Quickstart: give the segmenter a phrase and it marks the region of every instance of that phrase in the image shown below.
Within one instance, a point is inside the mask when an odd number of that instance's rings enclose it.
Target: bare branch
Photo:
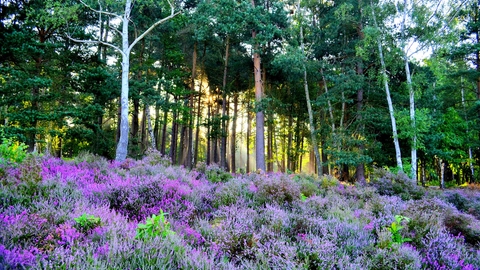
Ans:
[[[95,44],[100,44],[111,47],[119,52],[123,55],[124,55],[123,51],[118,47],[110,43],[102,41],[96,40],[82,40],[74,38],[70,37],[72,36],[67,35],[67,38],[73,41],[78,43]]]
[[[121,15],[120,15],[113,13],[100,10],[96,10],[81,0],[79,0],[84,6],[95,12],[100,14],[104,14],[110,16],[116,17],[117,18],[121,18]]]
[[[132,42],[133,43],[129,46],[128,51],[132,51],[130,50],[142,39],[157,26],[173,18],[182,12],[179,12],[175,13],[174,9],[174,5],[168,0],[167,0],[170,5],[171,9],[171,13],[169,16],[162,19],[156,22],[151,26],[144,32]]]

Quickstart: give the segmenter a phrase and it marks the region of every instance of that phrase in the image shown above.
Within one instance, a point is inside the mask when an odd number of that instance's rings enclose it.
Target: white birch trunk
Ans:
[[[416,183],[417,177],[417,140],[416,129],[415,106],[415,102],[414,91],[409,66],[409,62],[406,53],[404,56],[406,76],[407,78],[407,84],[409,92],[410,114],[411,127],[413,131],[412,143],[411,148],[411,166],[412,166],[411,170],[412,176]]]
[[[394,114],[394,110],[390,93],[388,81],[388,77],[386,71],[386,67],[383,54],[383,50],[381,40],[379,35],[377,38],[379,56],[381,64],[381,71],[384,85],[386,93],[387,101],[391,120],[392,130],[393,139],[395,148],[396,156],[397,167],[403,171],[403,163],[402,165],[400,146],[399,144],[396,124],[396,120]],[[372,8],[372,15],[374,23],[376,29],[379,29],[374,12],[374,8]]]
[[[440,173],[440,188],[443,189],[445,188],[445,180],[444,182],[445,176],[444,178],[445,170],[445,165],[442,159],[439,159]]]
[[[131,8],[131,0],[127,0],[125,6],[125,12],[122,21],[122,66],[121,96],[120,102],[121,106],[120,127],[120,137],[117,145],[116,154],[116,161],[122,161],[126,159],[128,148],[128,142],[129,124],[128,120],[129,102],[129,60],[130,54],[128,32],[128,26],[130,18]]]
[[[408,53],[406,45],[406,39],[405,35],[406,21],[408,8],[408,0],[404,0],[404,5],[403,18],[401,26],[401,36],[402,34],[401,45],[404,59],[406,77],[407,81],[407,88],[409,92],[410,118],[411,126],[413,133],[411,147],[411,172],[412,176],[416,184],[417,176],[417,139],[416,130],[415,107],[415,101],[414,92],[409,65],[409,60]],[[398,6],[397,9],[398,12]]]
[[[133,47],[157,26],[174,17],[180,13],[174,13],[174,8],[173,4],[169,2],[171,9],[171,15],[159,20],[153,24],[139,36],[130,44],[128,39],[129,29],[128,25],[130,21],[130,16],[132,9],[132,0],[126,0],[125,7],[123,15],[119,15],[101,10],[96,10],[91,7],[82,1],[79,1],[85,6],[98,14],[102,14],[122,20],[122,30],[120,34],[122,38],[122,43],[120,47],[102,40],[100,36],[98,40],[79,40],[68,36],[72,41],[84,43],[102,44],[111,47],[120,53],[122,57],[122,72],[120,106],[121,106],[120,127],[120,136],[116,151],[116,161],[122,161],[126,159],[128,148],[128,140],[129,124],[128,120],[129,102],[129,73],[130,63],[129,61],[130,53]]]

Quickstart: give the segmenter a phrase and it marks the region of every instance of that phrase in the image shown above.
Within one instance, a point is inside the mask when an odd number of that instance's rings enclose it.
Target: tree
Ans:
[[[383,50],[381,35],[379,32],[379,29],[375,12],[375,7],[372,2],[371,13],[374,24],[374,28],[373,30],[377,33],[372,33],[376,36],[376,40],[378,51],[378,56],[380,60],[381,66],[381,74],[383,83],[385,90],[387,100],[391,123],[393,140],[394,142],[397,166],[399,169],[403,171],[403,166],[402,162],[400,146],[398,138],[397,125],[392,101],[390,91],[387,72]]]
[[[131,19],[133,5],[132,0],[126,0],[124,8],[123,14],[118,14],[102,10],[102,9],[97,10],[81,0],[82,3],[96,13],[105,15],[111,18],[120,20],[122,25],[122,30],[118,33],[121,37],[121,46],[102,40],[100,34],[97,40],[82,40],[69,36],[70,39],[76,42],[86,43],[101,44],[111,47],[121,55],[122,77],[122,86],[120,102],[121,106],[120,129],[120,136],[117,147],[115,160],[122,161],[126,158],[128,151],[129,124],[128,120],[129,102],[129,81],[130,59],[130,54],[133,47],[156,27],[161,24],[173,18],[181,12],[175,12],[175,6],[170,2],[169,3],[171,11],[168,16],[158,20],[130,43],[129,40],[129,23]]]
[[[305,62],[307,57],[306,56],[305,48],[303,39],[304,39],[303,33],[302,18],[302,13],[300,4],[301,0],[300,0],[298,4],[297,10],[299,14],[298,14],[300,21],[299,20],[300,28],[300,43],[301,51],[303,58],[302,65],[304,76],[303,81],[304,79],[304,86],[306,98],[309,120],[310,131],[311,135],[311,139],[317,165],[317,172],[319,176],[323,174],[322,168],[322,164],[316,138],[316,132],[314,122],[313,115],[308,86],[307,73]]]

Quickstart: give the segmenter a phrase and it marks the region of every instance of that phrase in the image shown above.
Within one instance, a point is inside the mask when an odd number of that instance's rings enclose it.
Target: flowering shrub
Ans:
[[[402,172],[396,174],[392,172],[388,171],[384,169],[376,168],[372,175],[372,179],[370,185],[376,188],[379,194],[384,195],[396,195],[400,197],[404,200],[415,199],[420,199],[425,195],[425,191],[423,187],[417,186],[415,182]]]
[[[257,191],[255,195],[257,201],[261,204],[271,201],[275,202],[281,205],[285,203],[290,203],[295,200],[300,199],[300,185],[292,180],[288,175],[278,174],[272,174],[267,178],[260,181],[255,182],[255,186],[257,187]]]
[[[53,158],[28,157],[16,167],[5,166],[0,183],[0,268],[17,269],[290,269],[480,269],[479,232],[479,221],[475,211],[479,195],[474,190],[440,191],[422,195],[424,190],[410,185],[406,178],[385,172],[368,186],[356,186],[340,183],[331,176],[286,175],[281,173],[232,175],[215,166],[205,166],[201,172],[173,166],[157,152],[151,152],[142,160],[127,159],[123,162],[109,161],[97,156],[84,153],[71,162]],[[409,221],[395,219],[396,215],[408,217]],[[161,210],[170,213],[162,220]],[[137,235],[143,228],[145,237]],[[404,243],[407,237],[413,241]],[[150,223],[151,233],[147,232]]]

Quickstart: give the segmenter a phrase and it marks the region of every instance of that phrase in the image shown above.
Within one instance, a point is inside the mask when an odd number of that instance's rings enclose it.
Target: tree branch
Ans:
[[[129,46],[128,51],[129,51],[142,39],[157,26],[163,23],[168,20],[173,18],[182,12],[179,12],[175,13],[173,4],[169,1],[168,1],[170,5],[171,9],[171,13],[169,16],[162,19],[156,22],[151,26],[144,32],[132,42],[133,43]]]
[[[81,0],[79,0],[84,6],[95,12],[100,14],[104,14],[110,16],[112,16],[118,18],[122,18],[122,16],[114,13],[98,10],[96,10]]]
[[[118,47],[110,43],[98,40],[82,40],[74,38],[70,37],[72,36],[67,35],[67,38],[73,41],[78,43],[95,44],[100,44],[111,47],[119,52],[123,55],[124,55],[123,51]]]

